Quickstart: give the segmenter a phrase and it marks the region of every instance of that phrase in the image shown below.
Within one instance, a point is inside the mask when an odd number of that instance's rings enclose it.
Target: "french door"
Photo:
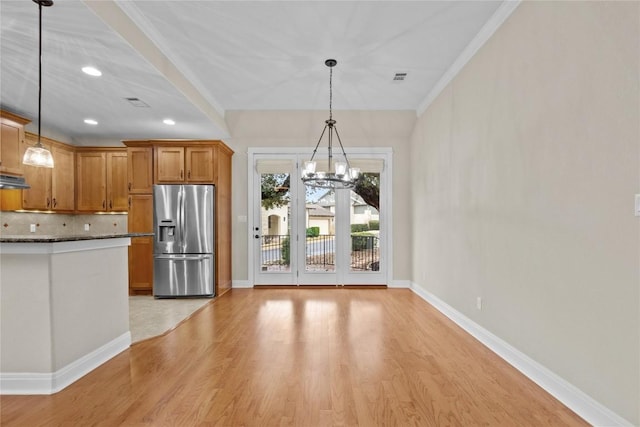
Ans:
[[[309,155],[292,152],[281,152],[274,154],[249,150],[250,205],[253,209],[250,240],[250,267],[255,285],[373,285],[386,284],[390,269],[388,243],[390,229],[385,211],[390,211],[388,192],[389,181],[387,163],[391,153],[359,155],[348,154],[352,164],[361,169],[362,181],[356,191],[350,190],[315,189],[304,186],[300,178],[299,167]]]

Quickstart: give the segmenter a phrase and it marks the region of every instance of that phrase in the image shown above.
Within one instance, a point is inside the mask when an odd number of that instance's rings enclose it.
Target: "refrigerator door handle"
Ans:
[[[178,194],[178,225],[180,236],[180,240],[178,243],[181,253],[185,248],[184,222],[184,189],[181,185]]]
[[[171,254],[173,255],[156,255],[155,258],[160,259],[170,259],[176,261],[191,261],[206,260],[211,258],[211,255],[192,255],[194,256],[186,255],[188,256],[175,255]]]

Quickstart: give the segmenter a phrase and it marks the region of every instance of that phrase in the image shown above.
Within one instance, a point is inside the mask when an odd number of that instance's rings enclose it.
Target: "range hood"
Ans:
[[[5,175],[0,175],[0,189],[29,189],[30,187],[26,182],[24,178],[20,177]]]

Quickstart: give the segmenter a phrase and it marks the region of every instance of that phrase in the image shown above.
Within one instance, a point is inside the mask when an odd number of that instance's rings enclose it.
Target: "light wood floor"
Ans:
[[[4,396],[0,398],[2,426],[74,425],[143,425],[180,426],[203,425],[240,426],[319,426],[323,425],[374,426],[473,426],[582,426],[586,423],[410,291],[399,289],[236,289],[206,306],[170,333],[137,344],[57,394],[49,396]]]

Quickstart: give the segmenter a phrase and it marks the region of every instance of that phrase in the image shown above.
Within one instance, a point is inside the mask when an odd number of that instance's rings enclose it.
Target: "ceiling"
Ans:
[[[224,112],[234,110],[328,110],[329,72],[323,61],[335,57],[333,107],[337,110],[418,110],[460,56],[497,12],[503,1],[242,1],[56,0],[54,6],[43,8],[42,128],[65,136],[76,145],[93,145],[101,141],[146,138],[229,138]],[[25,0],[2,0],[0,7],[0,107],[37,121],[38,95],[38,4]],[[102,77],[89,77],[80,71],[87,64],[102,70]],[[125,98],[139,98],[149,107],[135,107]],[[404,82],[393,81],[395,73],[408,73]],[[177,123],[170,127],[161,121],[170,117]],[[89,117],[99,122],[89,126],[82,121]]]

